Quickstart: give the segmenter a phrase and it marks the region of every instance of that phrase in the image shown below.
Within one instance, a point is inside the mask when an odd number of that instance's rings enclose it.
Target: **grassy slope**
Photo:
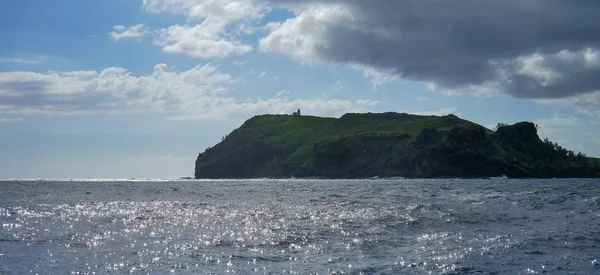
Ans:
[[[267,136],[267,140],[291,155],[287,160],[290,164],[303,165],[309,160],[312,148],[314,143],[335,140],[342,137],[350,137],[362,134],[410,134],[414,139],[423,128],[434,128],[440,130],[449,130],[458,126],[472,126],[477,124],[459,118],[455,116],[422,116],[393,113],[380,113],[378,114],[347,114],[338,119],[308,116],[270,115],[257,116],[252,119],[252,125],[257,128]]]
[[[304,163],[304,158],[310,154],[312,144],[319,141],[326,133],[336,119],[334,118],[329,118],[309,116],[270,115],[269,115],[258,116],[253,118],[253,125],[267,136],[267,140],[277,147],[282,149],[291,156],[286,160],[291,163],[300,164]]]

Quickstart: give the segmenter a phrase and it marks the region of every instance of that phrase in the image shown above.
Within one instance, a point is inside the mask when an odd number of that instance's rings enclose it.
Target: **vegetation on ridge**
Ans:
[[[471,177],[494,176],[504,174],[514,177],[589,176],[596,176],[598,165],[581,153],[577,154],[547,140],[541,141],[537,134],[537,126],[529,122],[524,122],[513,125],[499,124],[495,132],[477,124],[452,115],[442,116],[422,116],[391,112],[387,113],[346,114],[339,118],[330,118],[309,116],[263,115],[253,117],[224,138],[220,143],[200,154],[196,162],[196,178],[306,177],[352,178],[374,176],[441,177]]]
[[[282,148],[286,153],[290,154],[289,162],[293,165],[305,165],[309,160],[313,144],[351,137],[357,138],[365,135],[385,135],[401,133],[415,136],[425,127],[441,130],[448,130],[455,127],[466,126],[474,126],[475,124],[452,115],[442,117],[409,115],[405,113],[358,114],[348,113],[338,119],[310,116],[266,115],[257,116],[251,119],[252,126],[261,130],[266,135],[266,139],[271,145]]]

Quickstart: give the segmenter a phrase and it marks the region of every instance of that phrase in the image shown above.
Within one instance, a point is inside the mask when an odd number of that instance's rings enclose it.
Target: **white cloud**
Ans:
[[[260,31],[261,32],[271,32],[277,28],[278,28],[281,23],[282,22],[268,22],[268,23],[264,25],[248,24],[240,24],[237,28],[236,34],[241,35],[250,35]]]
[[[259,3],[252,0],[208,0],[204,1],[184,0],[143,0],[143,7],[149,12],[168,12],[186,15],[190,23],[183,25],[174,25],[158,30],[155,34],[154,43],[162,48],[164,52],[183,54],[194,57],[203,58],[222,58],[234,54],[241,55],[253,50],[252,46],[242,43],[239,37],[240,33],[234,34],[230,29],[242,29],[249,23],[259,21],[269,9],[265,3]],[[201,23],[191,24],[192,20]]]
[[[335,82],[332,86],[332,90],[335,91],[340,91],[344,89],[345,87],[345,85],[339,80]]]
[[[24,72],[6,72],[0,73],[0,100],[1,112],[18,113],[40,113],[49,114],[72,113],[101,113],[184,110],[196,108],[200,110],[207,109],[221,100],[220,95],[224,94],[232,80],[230,75],[219,72],[216,67],[209,64],[198,66],[184,72],[175,72],[167,71],[167,64],[157,64],[152,73],[147,75],[136,77],[124,68],[113,67],[97,72],[50,72],[46,73]]]
[[[0,117],[0,123],[16,122],[20,122],[24,120],[22,117],[8,118],[6,118]]]
[[[0,98],[5,97],[3,100],[0,100],[0,104],[8,102],[12,99],[17,100],[31,95],[31,93],[36,93],[42,90],[47,95],[67,95],[81,92],[87,89],[93,83],[89,82],[92,74],[83,74],[80,72],[68,72],[64,73],[58,72],[39,73],[18,71],[16,72],[0,72]]]
[[[260,79],[264,77],[267,73],[267,71],[262,71],[258,76],[257,78]]]
[[[373,89],[377,89],[390,83],[400,80],[400,77],[390,72],[386,72],[372,67],[362,65],[354,64],[349,67],[360,72],[365,78],[369,79],[372,84]]]
[[[453,107],[449,107],[451,108],[442,108],[438,110],[430,111],[408,112],[415,115],[436,116],[441,116],[445,115],[452,114],[459,116],[460,116],[460,112],[459,114],[457,108]]]
[[[268,30],[266,31],[272,32],[280,28],[282,24],[282,22],[271,21],[273,22],[269,22],[263,26],[263,29]]]
[[[521,57],[517,59],[520,64],[520,67],[517,72],[522,75],[528,76],[532,78],[537,79],[542,86],[549,86],[550,82],[561,76],[560,74],[548,68],[543,67],[544,57],[536,52],[535,54],[528,56]]]
[[[378,102],[380,101],[376,101],[368,99],[359,99],[358,101],[357,99],[357,104],[361,106],[374,106],[380,103]]]
[[[434,84],[429,83],[429,89],[436,91],[440,91],[445,92],[446,95],[451,96],[471,95],[481,97],[489,97],[494,95],[502,91],[503,87],[501,82],[497,81],[489,81],[482,84],[478,85],[471,84],[462,86],[460,88],[456,88],[446,89],[445,87]]]
[[[276,95],[276,97],[280,97],[285,96],[290,94],[291,92],[287,90],[283,90],[279,92]]]
[[[24,58],[12,57],[14,58],[4,57],[0,57],[0,63],[7,63],[26,64],[37,64],[42,62],[46,60],[48,58],[41,56],[40,57],[32,58],[33,59]]]
[[[187,15],[189,20],[203,20],[207,18],[216,19],[220,21],[230,21],[256,19],[261,19],[269,9],[267,4],[251,0],[204,0],[200,1],[196,0],[143,0],[143,8],[151,12],[169,12]]]
[[[333,25],[340,25],[353,20],[353,16],[345,6],[340,4],[312,4],[295,15],[295,17],[288,19],[281,23],[273,23],[269,26],[271,33],[259,41],[260,49],[265,52],[277,52],[292,56],[304,62],[309,62],[320,58],[317,53],[318,48],[328,48],[327,28]]]
[[[143,24],[140,24],[128,27],[121,25],[116,25],[113,27],[113,31],[108,34],[110,38],[116,41],[123,39],[142,38],[150,33],[150,30]]]
[[[536,101],[543,104],[553,104],[567,106],[574,106],[579,113],[585,114],[593,117],[600,118],[600,91],[577,95],[562,99],[540,99]]]
[[[274,98],[263,100],[243,102],[231,102],[231,108],[226,108],[227,112],[226,116],[232,116],[247,117],[256,114],[270,113],[283,114],[290,114],[299,108],[301,109],[303,114],[309,115],[332,116],[337,116],[353,110],[363,110],[351,101],[347,100],[334,99],[330,99],[324,96],[311,98],[289,100],[282,98]]]
[[[227,40],[221,36],[225,26],[222,22],[206,20],[200,24],[194,26],[180,25],[176,25],[163,29],[157,31],[154,41],[155,44],[163,47],[163,51],[170,53],[179,53],[201,58],[222,58],[234,54],[244,54],[252,50],[252,46],[243,43],[237,40]]]
[[[185,71],[170,71],[165,63],[154,66],[153,72],[147,75],[135,76],[126,69],[117,67],[108,68],[98,72],[79,71],[38,73],[34,72],[0,72],[0,113],[17,114],[66,114],[99,113],[154,112],[167,112],[180,119],[187,118],[232,117],[240,118],[263,113],[290,113],[300,107],[306,114],[321,115],[338,115],[350,111],[360,111],[371,105],[364,101],[353,102],[348,100],[330,99],[324,96],[312,98],[291,100],[279,97],[264,99],[248,99],[242,100],[229,96],[228,92],[235,84],[235,80],[229,75],[221,72],[211,64],[200,65]]]
[[[72,71],[70,72],[58,72],[60,75],[70,77],[78,77],[82,78],[91,77],[96,77],[98,74],[98,72],[94,71]]]
[[[206,119],[214,116],[236,118],[246,118],[254,115],[267,113],[274,114],[290,114],[300,108],[303,114],[307,115],[326,116],[331,116],[336,117],[349,112],[364,112],[370,109],[350,100],[330,99],[324,96],[319,97],[290,100],[286,98],[273,98],[262,100],[239,101],[234,99],[221,103],[214,111],[217,114],[208,112],[179,115],[169,118],[175,120]]]
[[[246,64],[246,62],[241,60],[235,60],[234,59],[233,64],[237,66],[242,66]]]

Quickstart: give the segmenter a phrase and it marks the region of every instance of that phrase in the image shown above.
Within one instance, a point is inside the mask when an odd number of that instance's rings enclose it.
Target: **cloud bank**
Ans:
[[[307,113],[318,115],[339,115],[349,111],[362,111],[373,103],[360,100],[354,102],[346,100],[330,99],[324,96],[310,99],[289,99],[280,95],[274,98],[251,100],[240,100],[227,95],[228,91],[234,87],[236,80],[230,75],[219,71],[217,67],[210,64],[199,65],[186,71],[171,71],[166,64],[157,64],[151,74],[140,76],[134,76],[124,68],[114,67],[98,71],[49,72],[44,73],[28,72],[0,72],[0,113],[15,114],[70,114],[146,112],[165,112],[172,113],[174,119],[186,119],[215,117],[246,118],[251,115],[262,113],[290,113],[300,107]]]
[[[486,94],[500,92],[520,98],[549,99],[566,98],[582,107],[581,101],[589,102],[587,96],[594,93],[594,101],[598,103],[597,94],[600,89],[600,56],[600,21],[597,16],[600,9],[600,1],[524,0],[492,0],[486,1],[472,0],[450,1],[428,0],[381,0],[374,4],[370,1],[354,0],[311,0],[307,1],[271,0],[271,4],[286,7],[294,12],[294,16],[280,23],[258,43],[261,51],[287,55],[303,62],[330,62],[351,65],[373,80],[375,86],[383,80],[372,71],[377,68],[385,76],[391,75],[401,79],[422,82],[455,93],[467,93]]]

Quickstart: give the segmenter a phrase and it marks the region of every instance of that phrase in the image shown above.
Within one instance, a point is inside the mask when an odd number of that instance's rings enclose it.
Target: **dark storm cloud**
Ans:
[[[492,81],[501,81],[504,92],[520,97],[531,98],[557,98],[600,90],[600,81],[594,76],[600,74],[600,66],[579,62],[580,67],[571,60],[553,57],[563,49],[577,54],[587,49],[600,49],[600,1],[596,0],[413,0],[323,0],[302,2],[342,4],[351,11],[354,21],[327,25],[327,46],[315,49],[318,58],[341,63],[357,63],[391,71],[407,79],[436,83],[442,87],[457,89],[471,85],[480,85]],[[519,72],[523,66],[517,58],[536,53],[546,58],[537,69],[552,70],[561,77],[542,85],[539,78]],[[298,1],[284,0],[271,0],[275,4],[298,5]],[[512,69],[499,76],[499,68]]]
[[[571,95],[591,93],[600,90],[600,64],[591,66],[584,61],[583,53],[578,55],[566,57],[559,57],[555,55],[547,56],[541,61],[539,67],[543,68],[549,72],[559,73],[560,76],[544,85],[538,78],[529,75],[515,74],[510,77],[510,82],[504,84],[506,92],[516,97],[525,98],[559,98]],[[517,71],[517,68],[512,69]]]

